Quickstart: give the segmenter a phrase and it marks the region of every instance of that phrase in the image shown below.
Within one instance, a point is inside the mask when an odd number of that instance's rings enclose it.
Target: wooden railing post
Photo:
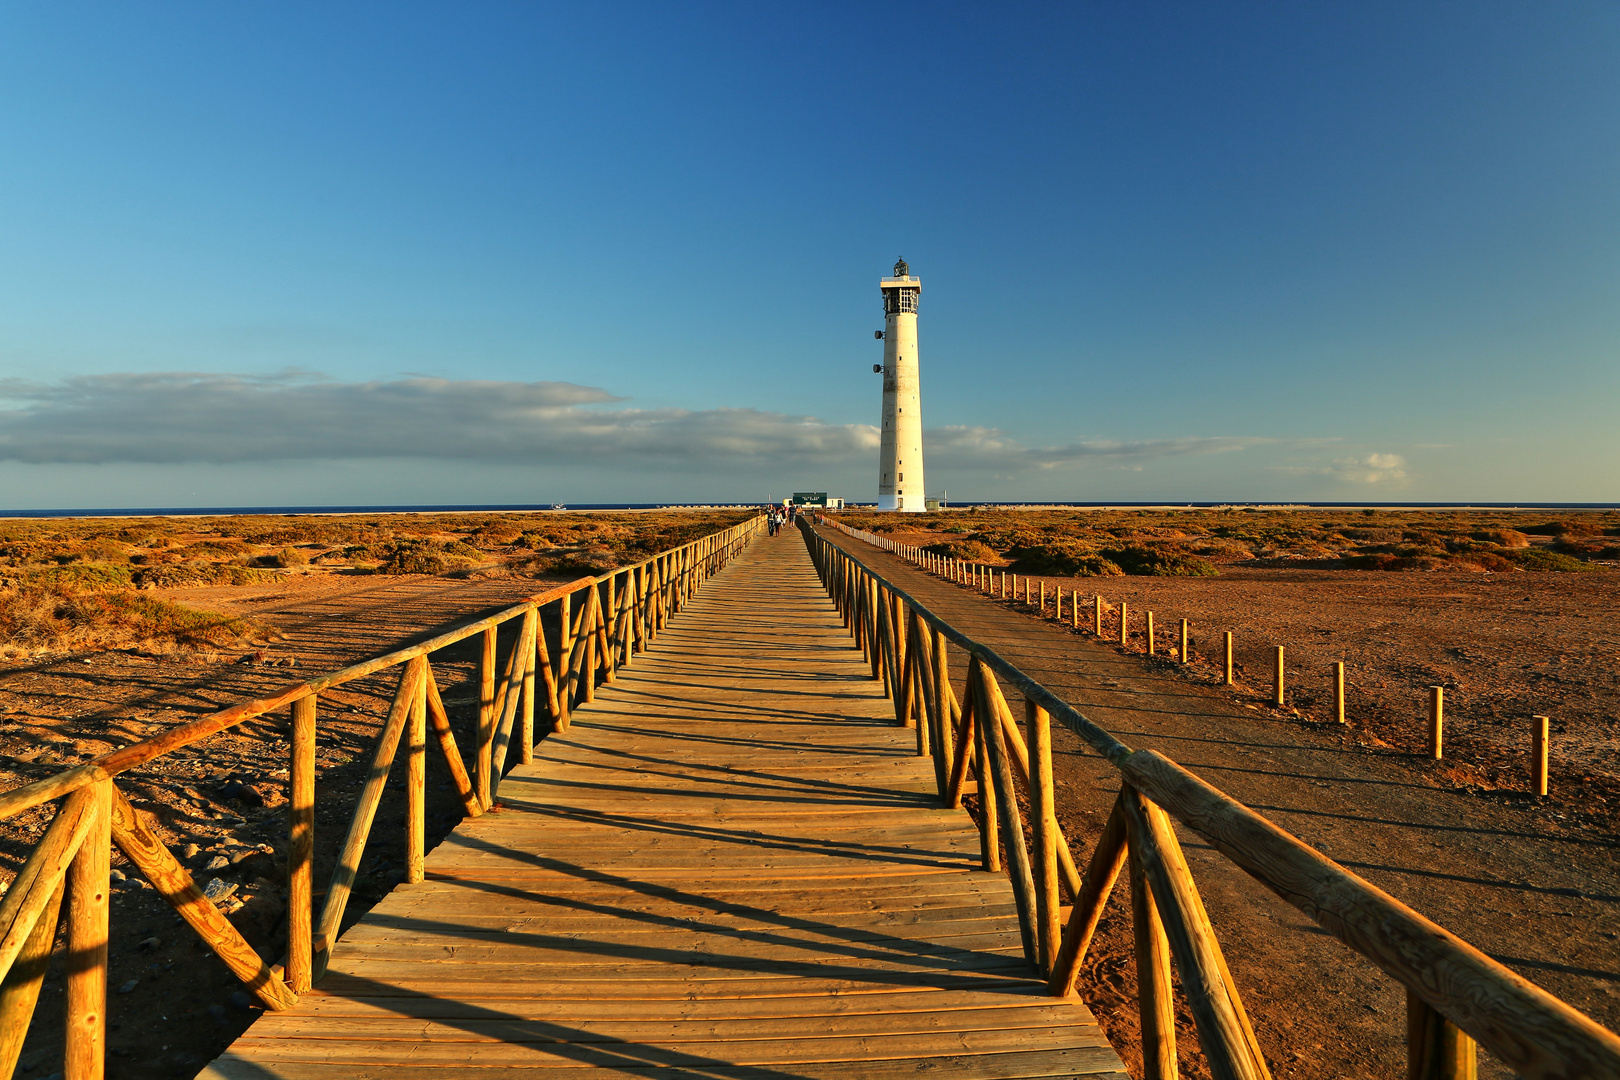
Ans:
[[[536,682],[537,653],[540,634],[539,612],[537,607],[532,607],[525,611],[523,629],[520,641],[524,645],[522,660],[523,665],[519,730],[519,764],[532,764],[535,740]]]
[[[1040,970],[1036,936],[1036,901],[1033,877],[1003,725],[989,718],[995,717],[995,705],[985,685],[995,676],[981,664],[978,682],[972,687],[986,722],[980,725],[989,769],[980,782],[980,797],[993,786],[1001,836],[1012,864],[1010,872],[1025,958],[1035,969]]]
[[[13,1077],[22,1050],[49,964],[66,889],[65,879],[56,884],[16,957],[0,988],[0,1076]]]
[[[995,786],[989,781],[990,769],[985,733],[987,727],[996,723],[995,715],[984,708],[983,695],[978,691],[980,663],[976,657],[969,664],[966,694],[973,702],[973,771],[976,779],[980,821],[981,865],[985,871],[999,872],[1002,868],[1001,847]]]
[[[335,867],[316,931],[316,978],[322,974],[341,926],[344,911],[358,871],[358,867],[401,736],[416,700],[417,686],[425,666],[407,665],[402,673],[390,711],[376,742],[371,762]]]
[[[1026,700],[1025,709],[1030,776],[1028,784],[1032,833],[1034,843],[1035,897],[1035,921],[1038,969],[1044,977],[1051,975],[1060,941],[1058,859],[1057,852],[1059,828],[1056,813],[1052,761],[1050,717],[1046,710]]]
[[[1408,988],[1406,996],[1407,1008],[1408,1063],[1407,1080],[1477,1080],[1477,1051],[1475,1042]]]
[[[100,1080],[105,1071],[107,983],[110,900],[111,804],[113,784],[110,779],[91,785],[90,826],[70,865],[67,877],[68,918],[66,947],[64,1080]]]
[[[492,744],[494,732],[494,708],[497,655],[497,627],[492,626],[483,630],[480,670],[478,727],[475,766],[475,784],[480,804],[486,811],[492,804],[494,784],[492,778]],[[566,608],[566,597],[563,601]]]
[[[1133,849],[1130,858],[1130,887],[1135,965],[1137,977],[1143,1080],[1174,1080],[1178,1079],[1175,1015],[1167,937],[1139,858]]]
[[[1270,1075],[1173,830],[1164,812],[1129,785],[1122,791],[1133,861],[1138,859],[1160,913],[1183,988],[1198,1028],[1199,1039],[1213,1080],[1270,1080]]]
[[[312,986],[312,951],[315,761],[318,697],[311,694],[293,703],[289,772],[290,803],[289,810],[288,910],[286,980],[293,993],[302,994]]]
[[[1073,995],[1079,971],[1127,855],[1127,826],[1121,796],[1117,796],[1112,810],[1097,841],[1068,921],[1064,928],[1061,943],[1048,985],[1048,995],[1062,997]]]
[[[933,635],[932,651],[934,667],[932,678],[938,710],[934,743],[936,777],[942,797],[948,799],[949,781],[958,751],[954,734],[960,718],[960,711],[949,678],[946,638],[942,634],[925,625],[924,631]]]
[[[426,678],[428,663],[425,655],[407,662],[418,669],[408,725],[406,784],[407,796],[405,871],[407,883],[421,883],[424,879],[425,856],[427,695]]]

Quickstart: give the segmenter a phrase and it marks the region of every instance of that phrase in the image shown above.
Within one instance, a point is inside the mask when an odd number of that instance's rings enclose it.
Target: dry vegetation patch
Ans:
[[[860,513],[841,514],[843,523],[958,559],[1005,567],[1015,573],[1054,576],[1214,576],[1224,566],[1400,571],[1453,570],[1483,572],[1549,571],[1584,572],[1620,564],[1620,513],[1545,513],[1526,511],[1323,511],[1233,507],[1216,509],[1024,510],[972,508],[925,516]]]
[[[549,578],[597,574],[641,559],[745,519],[747,512],[717,512],[371,515],[286,515],[185,518],[14,520],[0,522],[0,657],[19,657],[66,650],[136,648],[150,651],[224,649],[263,641],[268,628],[251,620],[201,611],[143,595],[144,591],[261,586],[311,574]]]

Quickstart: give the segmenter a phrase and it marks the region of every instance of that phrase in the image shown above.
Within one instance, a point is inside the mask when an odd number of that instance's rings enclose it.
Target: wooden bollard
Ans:
[[[1039,611],[1044,616],[1046,608],[1047,596],[1047,590],[1045,581],[1041,580],[1039,587]]]
[[[1121,647],[1128,647],[1128,603],[1122,601],[1119,607],[1120,619],[1119,623],[1120,629],[1120,636],[1119,640]]]
[[[1532,716],[1532,764],[1531,787],[1532,793],[1543,798],[1549,794],[1548,759],[1549,733],[1549,718],[1545,716]]]
[[[1073,628],[1078,629],[1079,625],[1080,611],[1080,591],[1077,587],[1072,594],[1072,624]]]
[[[1335,710],[1335,722],[1342,724],[1346,722],[1345,705],[1345,666],[1343,661],[1333,663],[1334,696]]]
[[[1224,683],[1229,686],[1234,684],[1234,659],[1233,632],[1224,632]]]
[[[1190,655],[1189,648],[1189,621],[1183,617],[1180,621],[1180,635],[1179,658],[1182,664],[1188,663]]]
[[[1428,751],[1430,757],[1437,760],[1443,758],[1444,692],[1443,686],[1430,686],[1429,734]]]
[[[1154,613],[1150,610],[1146,614],[1145,618],[1146,654],[1150,656],[1155,655]]]
[[[1100,639],[1103,633],[1103,613],[1104,601],[1100,594],[1095,595],[1095,612],[1094,633]]]
[[[1285,650],[1283,646],[1275,646],[1274,696],[1274,705],[1278,708],[1283,708],[1285,704]]]

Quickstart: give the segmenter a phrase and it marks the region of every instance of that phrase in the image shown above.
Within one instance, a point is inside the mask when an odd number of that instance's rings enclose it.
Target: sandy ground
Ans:
[[[1554,799],[1523,796],[1522,758],[1500,766],[1513,783],[1499,790],[1479,781],[1484,766],[1418,757],[1422,697],[1401,680],[1421,689],[1441,666],[1459,671],[1475,708],[1487,693],[1529,693],[1548,681],[1531,674],[1559,667],[1557,656],[1600,656],[1615,596],[1589,575],[1514,575],[1505,591],[1495,582],[1440,580],[1440,575],[1257,574],[1214,579],[1090,579],[1132,606],[1153,606],[1162,625],[1190,611],[1204,633],[1234,625],[1255,641],[1238,655],[1269,692],[1269,644],[1323,638],[1301,649],[1301,673],[1343,656],[1376,671],[1360,685],[1382,693],[1354,697],[1356,724],[1318,721],[1319,703],[1276,711],[1251,687],[1221,687],[1215,665],[1145,657],[1140,634],[1121,650],[1114,621],[1107,643],[1021,605],[989,601],[860,542],[833,537],[972,637],[986,643],[1133,747],[1157,749],[1611,1028],[1620,1025],[1620,854],[1608,802],[1597,801],[1611,774],[1587,772],[1587,757],[1561,758]],[[1242,873],[1192,833],[1181,830],[1182,843],[1277,1078],[1389,1077],[1404,1070],[1404,993],[1400,987]],[[1122,883],[1084,969],[1081,990],[1132,1070],[1140,1068],[1128,892]],[[1119,788],[1117,773],[1066,731],[1056,742],[1061,821],[1082,866]],[[1552,685],[1570,693],[1552,700],[1580,708],[1583,755],[1597,745],[1591,717],[1614,723],[1613,681],[1587,686],[1572,675]],[[1183,1076],[1207,1076],[1185,1004],[1178,1009]],[[1509,755],[1486,737],[1498,727],[1475,721],[1476,742],[1461,739],[1454,750]],[[1487,669],[1501,680],[1486,683],[1459,654],[1516,661]],[[1526,625],[1572,629],[1535,645]],[[1481,1077],[1512,1075],[1482,1054]],[[1410,655],[1401,668],[1377,673],[1381,660]],[[1321,675],[1300,682],[1300,694],[1322,691]],[[1585,618],[1559,619],[1566,606]]]

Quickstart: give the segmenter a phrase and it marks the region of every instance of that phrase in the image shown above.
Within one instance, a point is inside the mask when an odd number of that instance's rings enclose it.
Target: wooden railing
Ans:
[[[917,753],[932,756],[939,794],[948,806],[959,807],[970,775],[977,779],[982,864],[986,870],[1002,870],[1005,849],[1026,955],[1056,997],[1069,995],[1113,887],[1128,863],[1140,1003],[1144,1078],[1178,1076],[1170,965],[1173,960],[1212,1076],[1219,1080],[1263,1080],[1269,1070],[1169,819],[1172,815],[1227,858],[1406,987],[1409,1075],[1412,1080],[1473,1080],[1477,1043],[1527,1080],[1620,1077],[1620,1037],[1155,751],[1133,750],[1003,658],[923,607],[911,595],[804,522],[802,530],[821,579],[893,705],[897,722],[917,730]],[[1122,788],[1083,873],[1075,864],[1055,816],[1050,731],[1054,717],[1119,770]],[[965,701],[957,701],[947,666],[948,641],[968,654]],[[820,523],[926,563],[930,554],[820,518]],[[1007,704],[997,676],[1024,698],[1025,736]],[[1028,793],[1028,840],[1018,801],[1019,785]],[[1058,925],[1062,894],[1074,904],[1066,925]]]
[[[55,799],[62,802],[0,903],[0,1077],[12,1077],[36,1004],[66,905],[65,1044],[62,1071],[67,1080],[93,1080],[104,1075],[111,847],[115,845],[267,1009],[283,1010],[320,979],[329,961],[391,766],[402,741],[406,744],[406,881],[423,881],[425,844],[425,761],[430,727],[467,815],[484,814],[508,760],[532,761],[537,698],[554,731],[567,731],[571,710],[655,639],[668,618],[762,529],[765,518],[759,517],[635,564],[551,589],[415,645],[293,685],[271,696],[237,704],[43,780],[0,794],[0,820]],[[248,943],[117,788],[118,775],[251,719],[290,707],[287,955],[273,966]],[[318,917],[313,906],[315,747],[320,693],[394,667],[402,669],[390,708],[374,743],[369,768]],[[471,769],[456,742],[431,666],[434,652],[481,635],[480,701]],[[553,659],[541,623],[541,609],[555,604],[561,646]],[[497,671],[499,630],[516,623],[503,671]]]

